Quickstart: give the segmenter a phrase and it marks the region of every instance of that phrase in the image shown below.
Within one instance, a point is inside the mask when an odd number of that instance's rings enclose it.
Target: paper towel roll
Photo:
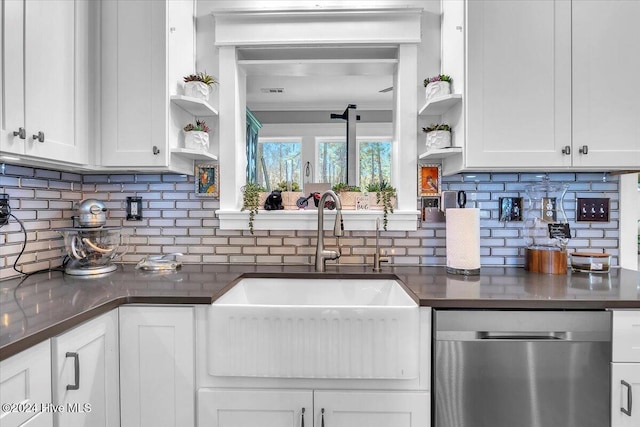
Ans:
[[[446,246],[447,272],[458,274],[472,275],[480,273],[480,211],[476,208],[450,208],[446,210]]]

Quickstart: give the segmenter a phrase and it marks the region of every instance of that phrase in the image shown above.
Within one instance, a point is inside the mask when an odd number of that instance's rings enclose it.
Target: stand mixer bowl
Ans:
[[[68,274],[75,275],[90,275],[107,273],[116,269],[116,266],[111,262],[116,258],[123,256],[126,252],[128,248],[125,246],[123,250],[118,251],[118,249],[123,247],[121,231],[121,227],[101,227],[97,228],[64,228],[55,230],[64,236],[64,243],[67,254],[71,261],[64,271]]]

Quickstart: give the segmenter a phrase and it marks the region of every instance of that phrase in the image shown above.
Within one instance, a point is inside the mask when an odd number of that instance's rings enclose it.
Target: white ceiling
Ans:
[[[252,111],[343,110],[349,104],[356,104],[359,109],[376,110],[392,110],[393,93],[389,89],[392,85],[397,62],[397,49],[392,46],[342,46],[340,47],[287,47],[260,49],[251,48],[239,50],[239,63],[247,74],[247,105]]]

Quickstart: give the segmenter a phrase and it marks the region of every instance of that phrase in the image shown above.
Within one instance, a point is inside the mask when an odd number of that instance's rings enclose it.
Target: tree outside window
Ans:
[[[266,182],[268,179],[270,189],[276,188],[280,183],[291,181],[301,184],[301,143],[299,139],[293,140],[286,140],[260,139],[258,145],[258,182],[267,188]]]
[[[391,141],[386,140],[368,141],[358,141],[359,153],[359,186],[364,190],[371,184],[380,184],[384,182],[390,185],[391,177]]]
[[[343,140],[321,140],[318,144],[318,165],[317,182],[324,182],[333,185],[346,182],[346,142]]]
[[[359,139],[357,144],[359,157],[358,164],[359,185],[363,190],[371,183],[379,184],[383,182],[389,184],[391,180],[391,141],[387,139]],[[340,183],[346,183],[346,166],[347,162],[346,153],[346,142],[342,140],[331,140],[323,139],[318,142],[317,154],[318,158],[318,182],[327,182],[333,185]]]

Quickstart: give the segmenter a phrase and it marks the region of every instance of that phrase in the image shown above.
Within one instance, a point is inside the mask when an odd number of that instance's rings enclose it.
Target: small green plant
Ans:
[[[427,127],[423,127],[422,130],[425,133],[427,133],[435,131],[451,131],[450,125],[446,124],[433,124]]]
[[[194,81],[197,82],[201,82],[211,87],[212,86],[217,84],[219,82],[212,76],[205,73],[207,72],[200,72],[198,73],[189,75],[184,77],[184,82],[190,82]]]
[[[275,190],[284,191],[288,191],[297,192],[301,191],[300,188],[299,184],[293,180],[289,185],[289,181],[282,181],[276,186]]]
[[[333,191],[337,193],[346,192],[359,192],[362,190],[357,186],[351,186],[344,183],[337,183],[339,184],[335,184],[332,188]]]
[[[423,83],[425,87],[430,83],[441,81],[446,81],[451,83],[452,81],[451,77],[448,75],[440,74],[440,75],[432,77],[426,79],[425,78]]]
[[[242,211],[247,210],[249,211],[249,230],[252,235],[254,231],[253,227],[255,215],[257,214],[260,207],[259,192],[267,191],[257,183],[248,183],[242,188],[243,194],[243,202]]]
[[[197,120],[195,125],[190,123],[184,127],[184,131],[187,132],[192,131],[196,131],[209,132],[210,128],[208,127],[204,121]]]
[[[383,204],[383,227],[385,231],[387,230],[388,220],[388,214],[394,212],[392,200],[397,197],[397,190],[384,181],[379,184],[379,189],[376,194],[376,204]]]
[[[368,184],[367,184],[366,188],[367,192],[376,192],[380,191],[380,184],[377,182],[372,182]]]

